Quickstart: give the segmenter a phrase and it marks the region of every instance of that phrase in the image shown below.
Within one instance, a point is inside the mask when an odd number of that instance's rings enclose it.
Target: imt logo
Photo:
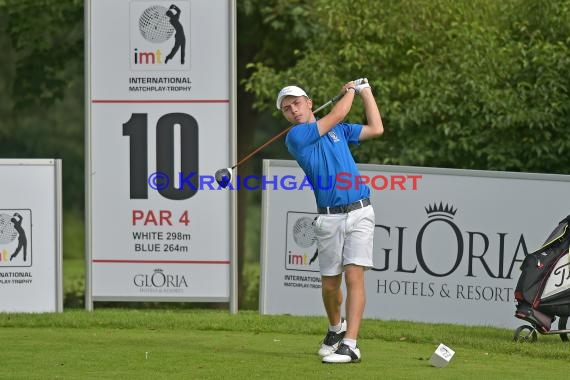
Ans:
[[[315,219],[314,215],[304,213],[288,212],[287,217],[287,245],[285,259],[285,267],[289,270],[298,270],[318,272],[318,264],[316,261],[316,236],[314,223]]]
[[[287,264],[289,265],[300,266],[305,266],[310,265],[310,261],[311,257],[309,257],[308,253],[289,251],[287,257]]]
[[[180,70],[189,70],[189,41],[190,19],[190,6],[189,1],[178,1],[160,6],[156,1],[151,2],[131,1],[131,23],[130,28],[131,32],[131,51],[130,55],[131,69],[136,70],[163,70],[167,69]]]

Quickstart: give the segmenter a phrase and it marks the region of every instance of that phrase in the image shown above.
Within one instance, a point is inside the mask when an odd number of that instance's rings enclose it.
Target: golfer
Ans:
[[[370,188],[361,184],[347,187],[345,181],[340,187],[347,190],[337,189],[335,179],[338,173],[349,173],[353,179],[360,175],[348,145],[382,135],[384,131],[380,113],[367,79],[359,79],[345,84],[341,90],[344,94],[327,115],[317,120],[312,110],[313,103],[304,90],[296,86],[286,86],[279,92],[276,104],[288,121],[294,125],[286,136],[286,146],[312,183],[317,204],[318,216],[314,222],[322,284],[322,297],[329,323],[328,331],[318,352],[324,363],[342,363],[359,362],[362,356],[356,342],[365,305],[364,271],[373,266],[373,236],[375,224],[374,210],[370,204]],[[350,111],[355,95],[361,95],[368,124],[350,124],[342,122]],[[347,291],[345,306],[346,319],[342,318],[341,309],[343,298],[341,287],[343,272]]]
[[[181,53],[180,57],[181,59],[181,64],[183,65],[185,61],[185,55],[186,37],[181,23],[180,22],[180,15],[181,11],[176,5],[172,4],[169,8],[165,15],[169,17],[169,21],[175,30],[175,43],[171,51],[168,55],[165,60],[165,64],[174,57],[178,50],[180,49]]]

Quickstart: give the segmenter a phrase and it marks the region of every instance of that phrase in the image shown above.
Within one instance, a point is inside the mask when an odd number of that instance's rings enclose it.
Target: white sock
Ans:
[[[342,318],[341,321],[336,325],[329,325],[329,331],[331,331],[337,333],[341,330],[342,326]]]
[[[348,339],[344,338],[342,342],[348,346],[352,349],[355,349],[356,347],[356,343],[357,341],[353,339]]]

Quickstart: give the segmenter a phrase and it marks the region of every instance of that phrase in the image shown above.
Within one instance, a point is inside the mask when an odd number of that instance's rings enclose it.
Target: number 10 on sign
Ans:
[[[185,113],[168,113],[158,119],[155,130],[156,136],[156,172],[163,173],[162,183],[158,190],[163,197],[173,200],[182,200],[190,198],[196,194],[198,186],[198,124],[195,118]],[[144,113],[133,113],[128,121],[123,124],[123,136],[128,136],[130,141],[129,169],[130,181],[130,199],[148,199],[149,178],[148,165],[148,115]],[[181,173],[175,173],[175,155],[174,136],[177,125],[180,129],[180,171],[185,176],[195,173],[188,181],[194,186],[183,186],[179,189],[175,187],[175,179]]]

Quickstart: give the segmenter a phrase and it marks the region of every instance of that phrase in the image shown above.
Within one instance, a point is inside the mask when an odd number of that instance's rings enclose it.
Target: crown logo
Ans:
[[[450,205],[446,204],[444,207],[441,201],[438,206],[436,202],[434,202],[433,205],[428,205],[428,207],[425,207],[425,210],[428,216],[428,217],[437,216],[442,216],[450,218],[454,217],[458,209],[456,208],[454,209],[452,205]]]

